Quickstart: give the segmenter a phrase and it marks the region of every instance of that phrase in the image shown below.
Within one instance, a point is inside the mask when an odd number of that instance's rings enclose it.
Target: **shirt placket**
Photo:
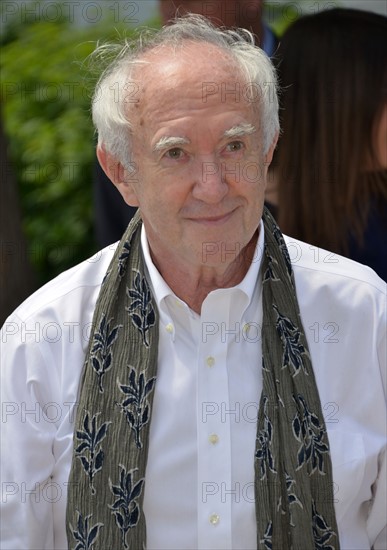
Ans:
[[[223,413],[229,409],[230,401],[227,368],[227,340],[224,336],[222,329],[229,318],[229,300],[218,299],[216,309],[203,307],[201,319],[195,321],[201,325],[198,347],[197,426],[198,450],[198,549],[232,549],[231,508],[231,499],[227,497],[227,492],[231,486],[231,438],[229,417]]]

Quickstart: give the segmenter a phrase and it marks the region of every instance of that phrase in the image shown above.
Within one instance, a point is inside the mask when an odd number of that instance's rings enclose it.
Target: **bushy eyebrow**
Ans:
[[[230,138],[243,137],[243,136],[252,134],[256,132],[256,127],[251,124],[244,123],[237,125],[224,132],[223,137],[228,139]]]
[[[188,138],[180,137],[166,136],[162,136],[154,146],[153,148],[153,152],[159,152],[172,147],[178,147],[182,145],[186,145],[190,143],[190,141]]]
[[[162,136],[153,147],[153,152],[158,152],[163,151],[172,147],[181,147],[179,146],[190,144],[190,140],[184,137],[166,136]],[[222,138],[228,139],[232,138],[241,137],[252,134],[256,132],[256,128],[252,124],[242,123],[231,128],[225,131]]]

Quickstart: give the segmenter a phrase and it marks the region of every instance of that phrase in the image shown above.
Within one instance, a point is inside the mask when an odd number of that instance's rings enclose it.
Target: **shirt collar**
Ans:
[[[141,235],[141,244],[146,267],[148,271],[152,288],[154,298],[159,309],[163,301],[166,297],[171,296],[175,299],[181,301],[175,294],[162,277],[160,273],[154,264],[151,257],[144,224],[142,224]],[[243,292],[247,299],[247,304],[251,303],[257,283],[264,249],[264,225],[261,220],[259,226],[259,234],[254,254],[253,260],[245,276],[241,282],[230,289],[218,289],[218,291],[234,290],[238,290]]]
[[[258,277],[262,261],[264,246],[264,225],[261,219],[259,226],[259,234],[252,262],[243,280],[237,285],[233,288],[240,289],[246,295],[248,299],[249,304],[252,300],[253,296],[259,277]]]
[[[154,264],[150,255],[150,251],[145,229],[144,224],[142,224],[141,235],[141,244],[145,262],[146,267],[149,275],[152,288],[153,295],[159,309],[162,302],[167,296],[176,296],[172,290],[167,284],[162,277],[160,273]]]

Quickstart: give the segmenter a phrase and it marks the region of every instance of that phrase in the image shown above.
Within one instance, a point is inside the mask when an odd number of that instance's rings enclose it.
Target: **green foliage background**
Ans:
[[[6,133],[8,137],[9,151],[19,188],[24,228],[28,240],[30,258],[38,274],[40,284],[62,271],[91,255],[97,249],[94,241],[92,184],[95,153],[95,137],[91,119],[90,102],[93,88],[98,75],[90,72],[86,60],[95,47],[97,41],[115,40],[120,36],[129,36],[131,32],[108,19],[97,25],[78,27],[64,18],[54,22],[23,20],[18,19],[8,25],[2,43],[2,51],[0,60],[1,76],[1,102]]]

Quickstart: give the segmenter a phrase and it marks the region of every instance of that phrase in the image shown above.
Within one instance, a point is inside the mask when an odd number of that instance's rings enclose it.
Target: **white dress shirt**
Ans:
[[[255,444],[257,410],[261,389],[261,345],[260,332],[262,320],[260,262],[263,234],[262,227],[255,258],[243,282],[231,289],[220,289],[209,294],[203,304],[201,317],[194,313],[170,290],[151,262],[143,231],[142,243],[151,283],[160,315],[159,365],[152,416],[144,501],[149,549],[201,549],[256,548],[253,457]],[[72,440],[79,379],[87,346],[93,312],[100,287],[115,248],[108,248],[51,281],[21,305],[7,321],[2,329],[1,368],[2,413],[1,424],[1,547],[5,550],[66,548],[65,515],[68,478],[72,455]],[[343,550],[386,549],[386,422],[385,399],[386,367],[386,285],[369,268],[292,239],[286,238],[293,266],[301,315],[309,346],[330,442],[333,468],[336,516]]]
[[[256,549],[256,529],[254,497],[254,459],[257,413],[262,387],[261,362],[262,286],[259,274],[265,233],[262,225],[253,262],[243,281],[235,287],[211,292],[203,302],[200,316],[195,313],[172,292],[151,262],[144,230],[142,241],[144,255],[160,316],[160,330],[157,383],[154,396],[145,489],[144,509],[147,520],[147,546],[148,550],[219,549]],[[178,527],[171,538],[171,525]]]

